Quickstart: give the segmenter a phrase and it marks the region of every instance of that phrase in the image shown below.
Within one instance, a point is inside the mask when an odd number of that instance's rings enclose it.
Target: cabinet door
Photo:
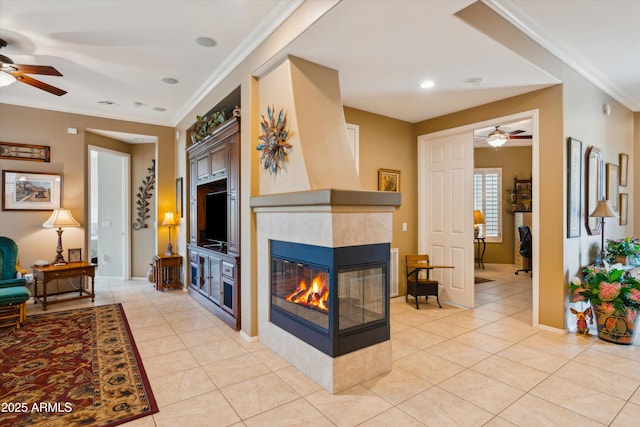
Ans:
[[[238,199],[237,195],[229,194],[227,202],[227,224],[228,228],[227,241],[227,249],[229,253],[235,254],[239,254],[239,222]]]
[[[189,239],[191,244],[196,245],[197,243],[197,200],[189,200]]]
[[[210,151],[210,173],[211,177],[221,177],[226,175],[227,157],[227,147],[225,143],[222,144],[214,148]]]
[[[221,293],[221,260],[211,257],[209,260],[209,290],[208,297],[217,304],[220,305]]]
[[[226,311],[235,316],[236,314],[236,301],[237,303],[236,292],[235,281],[225,277],[222,282],[223,286],[222,293],[222,304],[219,305]]]
[[[228,193],[235,193],[239,192],[239,160],[239,146],[238,137],[237,135],[229,139],[228,148]]]
[[[196,162],[196,173],[197,181],[200,182],[208,180],[210,176],[209,161],[209,157],[208,153],[197,157]]]
[[[200,254],[198,257],[198,290],[205,295],[209,295],[209,282],[210,284],[209,275],[209,266],[208,257],[204,255]]]

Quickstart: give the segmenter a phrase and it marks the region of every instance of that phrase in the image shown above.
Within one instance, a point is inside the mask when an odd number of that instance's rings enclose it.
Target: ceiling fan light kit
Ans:
[[[506,143],[509,139],[509,135],[505,132],[499,129],[498,130],[499,126],[495,126],[495,130],[491,131],[487,137],[486,142],[493,147],[500,147]]]
[[[2,71],[0,71],[0,87],[8,86],[12,84],[16,81],[16,78],[12,75],[6,72]]]

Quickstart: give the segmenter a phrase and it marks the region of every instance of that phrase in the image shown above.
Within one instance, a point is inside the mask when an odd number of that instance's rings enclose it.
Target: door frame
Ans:
[[[123,218],[123,241],[122,250],[123,280],[131,280],[131,235],[130,231],[131,227],[130,203],[131,173],[131,158],[130,154],[93,145],[88,145],[87,156],[88,173],[87,177],[88,181],[87,187],[88,199],[86,218],[88,218],[90,228],[91,214],[91,205],[93,194],[91,190],[91,152],[94,151],[107,153],[121,157],[124,163],[125,174],[124,178],[125,184],[122,193],[121,213]],[[86,245],[88,256],[91,246],[91,233],[89,229]]]
[[[445,137],[455,134],[469,132],[469,137],[473,139],[473,131],[476,129],[495,125],[495,123],[530,119],[532,123],[532,175],[533,182],[532,197],[533,201],[532,212],[532,322],[533,327],[539,327],[539,239],[540,221],[538,204],[540,200],[540,155],[539,132],[539,109],[534,109],[495,118],[418,136],[417,140],[419,157],[418,162],[418,247],[422,250],[429,246],[428,237],[425,232],[426,226],[423,212],[426,212],[426,205],[427,201],[420,183],[425,179],[426,170],[420,166],[421,159],[420,145],[427,143],[431,139]],[[469,221],[473,220],[470,212]],[[472,264],[466,268],[474,268]],[[466,185],[472,186],[472,181]]]

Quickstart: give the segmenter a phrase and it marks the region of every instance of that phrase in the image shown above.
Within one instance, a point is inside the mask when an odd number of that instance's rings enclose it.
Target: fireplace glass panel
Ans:
[[[330,277],[327,269],[293,262],[273,257],[272,262],[271,301],[273,306],[278,307],[284,311],[303,319],[327,331],[329,326],[329,299]]]
[[[384,266],[346,271],[340,271],[338,277],[339,330],[341,331],[371,322],[385,319],[385,282],[386,276]]]

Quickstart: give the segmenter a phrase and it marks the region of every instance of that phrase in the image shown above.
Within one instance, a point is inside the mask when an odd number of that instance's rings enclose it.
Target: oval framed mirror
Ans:
[[[587,230],[590,235],[596,235],[601,233],[601,227],[599,218],[589,216],[595,209],[598,201],[604,197],[603,178],[603,160],[601,150],[597,147],[591,146],[587,152],[586,183],[586,195],[585,199],[586,203],[586,222]]]

